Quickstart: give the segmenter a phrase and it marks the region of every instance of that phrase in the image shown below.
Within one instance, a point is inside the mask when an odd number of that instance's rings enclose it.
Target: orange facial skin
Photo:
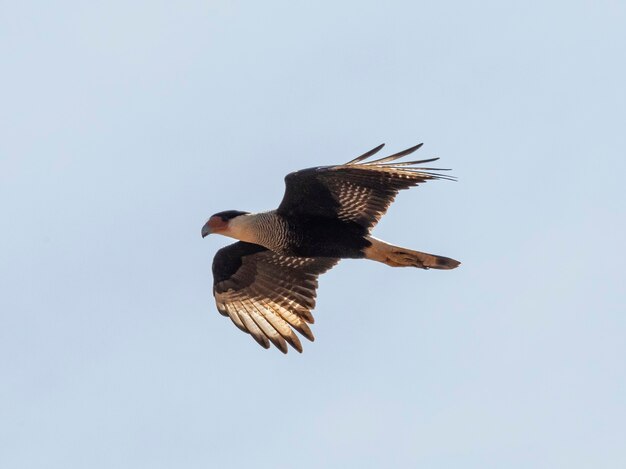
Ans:
[[[212,216],[208,221],[202,228],[202,237],[206,237],[207,235],[217,233],[221,233],[225,231],[228,227],[228,221],[224,221],[221,217],[217,216]]]

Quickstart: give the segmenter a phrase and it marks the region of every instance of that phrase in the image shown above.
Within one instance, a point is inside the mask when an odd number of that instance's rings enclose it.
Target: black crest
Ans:
[[[233,210],[229,210],[227,211],[223,211],[215,214],[212,216],[217,216],[221,218],[224,221],[228,221],[238,216],[247,214],[250,212],[239,211]]]

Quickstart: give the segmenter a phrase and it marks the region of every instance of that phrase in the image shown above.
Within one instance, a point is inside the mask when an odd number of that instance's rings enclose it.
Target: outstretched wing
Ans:
[[[421,148],[420,144],[390,156],[371,161],[365,161],[379,151],[383,144],[345,164],[307,169],[288,174],[285,179],[286,189],[284,197],[276,212],[285,215],[311,215],[336,218],[346,221],[356,222],[369,230],[379,221],[395,198],[399,191],[433,179],[455,179],[432,171],[446,171],[446,169],[416,166],[438,160],[438,158],[406,162],[395,161]]]
[[[269,348],[270,341],[284,353],[287,353],[287,343],[302,353],[302,346],[294,329],[313,342],[314,337],[308,325],[314,322],[311,312],[315,305],[316,291],[318,284],[317,277],[334,266],[340,260],[335,258],[303,258],[283,256],[258,245],[245,242],[237,242],[219,250],[216,254],[213,263],[214,286],[213,290],[218,310],[222,315],[230,317],[234,324],[245,332],[250,333],[257,342],[265,348]]]

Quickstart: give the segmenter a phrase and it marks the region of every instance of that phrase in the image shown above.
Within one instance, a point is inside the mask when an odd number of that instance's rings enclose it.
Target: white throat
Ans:
[[[243,241],[253,243],[258,243],[257,231],[256,228],[258,214],[248,214],[246,215],[241,215],[230,220],[227,229],[220,234]]]

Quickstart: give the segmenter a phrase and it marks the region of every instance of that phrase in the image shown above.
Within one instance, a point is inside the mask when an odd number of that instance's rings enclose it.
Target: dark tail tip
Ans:
[[[462,263],[451,258],[440,256],[436,256],[435,259],[436,260],[435,265],[428,266],[431,268],[447,270],[456,268]]]

